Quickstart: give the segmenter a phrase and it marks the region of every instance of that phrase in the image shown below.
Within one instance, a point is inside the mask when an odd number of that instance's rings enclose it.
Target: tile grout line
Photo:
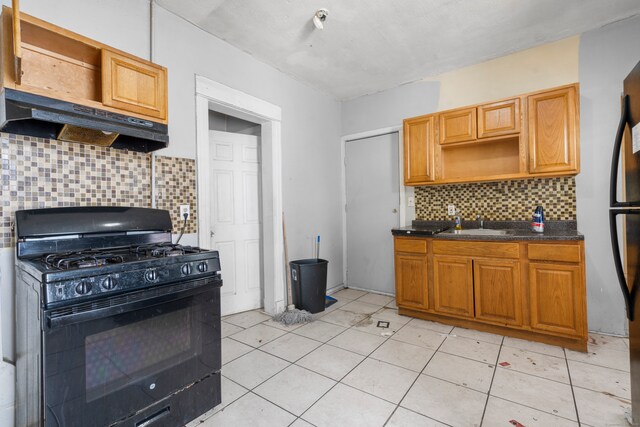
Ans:
[[[244,396],[250,392],[258,397],[263,399],[281,409],[295,416],[296,419],[301,418],[304,413],[310,408],[314,405],[325,395],[335,387],[341,381],[336,381],[331,378],[327,377],[312,370],[308,369],[296,364],[297,361],[301,360],[304,357],[318,348],[325,344],[330,345],[326,343],[321,343],[321,345],[315,348],[303,356],[297,359],[296,362],[290,362],[290,361],[276,355],[272,354],[260,349],[260,347],[254,347],[235,339],[233,340],[252,347],[251,351],[245,354],[245,355],[251,353],[253,351],[260,351],[265,354],[275,357],[288,363],[289,365],[273,374],[273,375],[263,381],[252,388],[248,388],[232,380],[233,382],[238,384],[244,388],[248,390],[247,393],[242,394]],[[280,373],[287,369],[293,365],[294,365],[300,368],[308,370],[316,374],[321,375],[326,378],[328,378],[335,382],[335,384],[315,401],[299,416],[293,413],[273,402],[253,391],[263,384],[270,380]],[[342,377],[343,378],[347,376],[350,372],[358,366],[365,360],[382,345],[389,339],[387,338],[368,355],[364,357],[362,361],[357,364],[354,368]],[[284,331],[284,334],[276,338],[277,339],[285,336],[289,334],[293,333],[293,331]],[[352,326],[339,333],[336,337],[353,328],[356,325],[352,325]],[[312,340],[316,342],[321,342],[316,340],[306,337],[304,337]],[[260,322],[251,327],[264,323]],[[234,359],[235,361],[244,355]],[[239,398],[233,401],[235,402],[241,398]],[[225,338],[232,338],[229,336]],[[269,342],[266,343],[262,345],[268,344]],[[270,342],[275,341],[275,339],[271,341]],[[229,405],[225,405],[225,409],[226,407]],[[304,418],[303,421],[307,421]],[[248,327],[244,330],[249,329]],[[273,329],[278,329],[277,327]],[[341,349],[347,351],[349,350]],[[384,398],[380,400],[385,400]],[[342,385],[349,386],[344,384]],[[317,319],[318,321],[321,319]],[[269,320],[265,320],[265,322]],[[298,336],[300,335],[294,334]],[[335,337],[331,338],[331,339],[335,338]],[[324,322],[327,323],[329,322]],[[267,326],[269,325],[264,325]],[[338,348],[340,347],[335,347]],[[376,397],[378,396],[373,396]],[[393,402],[388,402],[391,403]]]
[[[487,395],[480,422],[480,427],[482,427],[488,404],[488,402],[491,396],[491,391],[496,374],[498,370],[498,364],[502,350],[505,338],[503,336],[498,353],[494,366],[494,370],[491,381],[489,387],[487,391]]]
[[[565,355],[565,362],[569,379],[569,383],[571,390],[574,406],[574,408],[576,412],[576,419],[579,427],[583,424],[580,421],[580,415],[579,415],[575,393],[571,377],[571,372],[569,366],[568,360],[566,356],[566,351],[563,347],[563,352]]]
[[[215,407],[210,410],[217,408],[214,413],[203,419],[199,419],[205,414],[202,414],[198,417],[191,421],[198,420],[200,424],[204,423],[209,419],[214,417],[217,414],[247,394],[252,391],[227,377],[224,377],[221,373],[221,378],[223,377],[228,380],[232,382],[245,390],[242,394],[227,404],[223,405],[221,400],[220,407]],[[222,400],[222,389],[221,391],[221,398]]]
[[[344,375],[328,390],[323,394],[314,402],[302,413],[300,417],[304,421],[309,422],[305,419],[301,417],[307,412],[325,396],[339,384],[352,388],[356,390],[370,395],[374,397],[388,402],[384,399],[375,396],[344,383],[341,382],[345,378],[366,360],[379,348],[387,342],[391,337],[386,337],[384,341],[380,344],[367,355],[356,365]],[[336,337],[355,327],[355,325],[352,325],[344,331],[337,335]],[[409,322],[401,326],[396,333],[407,325]],[[381,309],[386,307],[387,306],[382,306]],[[395,411],[395,408],[392,412],[392,415]],[[343,349],[342,350],[348,351],[350,350]]]
[[[312,338],[297,334],[295,332],[298,328],[291,330],[280,329],[285,333],[282,336],[275,338],[278,339],[292,333],[295,335],[306,338],[321,344],[319,346],[304,355],[293,362],[282,358],[255,347],[248,345],[248,347],[251,347],[251,351],[255,350],[259,350],[267,354],[283,360],[289,364],[287,367],[281,370],[263,382],[257,385],[253,389],[247,390],[239,397],[224,407],[227,407],[251,391],[255,395],[271,403],[296,417],[293,423],[298,419],[308,422],[301,417],[305,413],[321,399],[339,383],[343,384],[345,386],[364,393],[395,405],[396,406],[385,423],[385,425],[396,412],[402,401],[411,388],[420,377],[422,375],[430,376],[424,373],[424,371],[437,352],[439,352],[446,339],[442,341],[438,347],[434,352],[427,363],[418,374],[417,378],[414,381],[398,404],[396,404],[385,399],[354,387],[342,382],[348,375],[365,361],[370,359],[386,363],[390,365],[405,369],[405,367],[373,358],[372,354],[376,352],[380,347],[389,341],[389,339],[393,339],[393,335],[388,337],[379,345],[366,356],[358,353],[352,352],[353,353],[365,357],[357,365],[344,375],[341,379],[337,381],[322,374],[296,364],[300,360],[310,353],[316,350],[321,346],[326,345],[346,351],[350,351],[328,343],[329,341],[351,329],[358,332],[357,325],[351,325],[327,341],[325,342]],[[292,365],[294,364],[297,366],[315,373],[333,381],[335,381],[335,383],[330,389],[314,402],[299,416],[296,415],[274,403],[252,391],[258,387]],[[480,423],[484,422],[484,418],[488,404],[489,397],[491,396],[491,391],[492,387],[498,367],[498,363],[502,349],[507,348],[515,350],[528,351],[538,354],[542,356],[546,356],[561,359],[561,357],[537,351],[511,346],[505,344],[505,337],[503,337],[501,341],[497,360],[495,365],[491,383],[488,391],[482,418]],[[611,369],[625,373],[626,371],[618,369],[577,360],[569,359],[566,354],[566,350],[562,348],[569,379],[569,384],[572,390],[572,396],[574,400],[574,409],[575,407],[578,425],[584,425],[580,422],[577,407],[577,402],[575,398],[575,388],[572,382],[571,376],[568,364],[569,360],[575,362],[607,369]],[[543,377],[533,374],[516,370],[512,371],[537,378],[556,382],[560,384],[568,384],[552,379]],[[541,410],[518,402],[514,402],[508,399],[494,395],[495,398],[533,409],[533,410]],[[433,350],[428,348],[427,348],[399,340],[394,340],[399,342],[428,350]],[[541,411],[549,414],[553,416],[571,421],[576,421],[561,416],[544,411]],[[322,321],[333,326],[345,327],[344,326],[324,321],[320,317],[315,321]],[[400,326],[397,331],[394,332],[394,335],[410,323],[410,321]],[[243,344],[246,344],[233,338],[231,335],[224,338],[230,338],[230,340]],[[454,356],[460,357],[477,362],[485,363],[487,362],[481,362],[474,359],[469,359],[463,356],[455,355]],[[377,312],[386,309],[390,309],[386,305],[382,305]],[[441,331],[425,328],[426,329],[433,332],[442,333]],[[256,326],[259,324],[267,322],[268,320],[263,321],[251,326],[251,327]],[[418,413],[409,409],[403,407],[403,409],[419,414]],[[477,340],[491,344],[496,344],[493,342]],[[245,330],[250,328],[243,328],[237,325],[233,325]],[[230,381],[237,383],[229,378],[225,377]],[[474,338],[461,336],[470,339],[476,339]],[[444,380],[453,384],[457,384],[450,381]],[[268,344],[266,343],[261,345],[261,347]],[[445,354],[450,354],[443,351],[441,352]],[[417,372],[410,369],[408,371]],[[355,300],[351,300],[350,302],[357,301]],[[585,388],[586,390],[590,390],[589,388]],[[375,313],[373,313],[370,317],[374,315]],[[377,334],[370,334],[375,336]],[[338,308],[332,311],[340,309]],[[343,310],[341,310],[347,312],[349,311]],[[239,331],[235,333],[242,332]],[[425,415],[420,414],[421,416]],[[330,312],[326,314],[332,313]]]
[[[301,366],[295,364],[295,362],[291,362],[278,356],[268,353],[255,347],[252,351],[260,351],[265,354],[271,356],[275,357],[288,363],[288,365],[263,381],[252,388],[248,388],[227,377],[224,377],[230,380],[239,385],[247,390],[243,395],[233,401],[234,402],[238,400],[245,395],[250,393],[270,403],[295,417],[294,422],[301,417],[284,408],[278,404],[255,392],[257,388],[269,381],[282,372],[290,367],[294,365],[299,368],[307,370],[311,372],[317,373]],[[229,405],[225,405],[223,409],[228,407],[231,403]],[[311,406],[316,403],[315,401]],[[290,331],[286,333],[291,333]]]
[[[520,402],[514,401],[504,397],[494,395],[490,395],[495,399],[503,400],[504,401],[515,404],[515,405],[520,406],[531,409],[535,411],[550,415],[555,418],[558,418],[576,423],[576,420],[568,418],[565,416],[560,415],[528,405],[529,404],[524,404]]]
[[[387,424],[396,412],[400,405],[423,373],[426,368],[435,356],[439,350],[442,345],[443,345],[447,338],[444,338],[440,344],[439,344],[438,348],[433,351],[433,353],[425,365],[414,380],[402,397],[399,402],[396,406],[383,425],[383,427],[387,425]],[[426,417],[432,419],[438,422],[442,422],[430,417]],[[410,323],[409,322],[403,326],[403,327]],[[449,333],[453,330],[453,326],[451,330]],[[419,414],[423,416],[423,414]]]
[[[564,385],[570,385],[570,383],[560,381],[546,377],[544,377],[530,373],[521,371],[513,368],[504,368],[497,366],[495,367],[499,369],[504,369],[511,372],[516,372],[514,373],[525,375],[543,380],[545,380]]]

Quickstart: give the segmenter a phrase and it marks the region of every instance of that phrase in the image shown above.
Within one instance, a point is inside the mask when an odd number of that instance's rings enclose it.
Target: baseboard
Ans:
[[[343,289],[345,289],[345,287],[342,283],[338,285],[331,288],[327,289],[326,294],[329,295],[330,295]]]
[[[349,286],[343,288],[348,289],[352,289],[367,292],[386,296],[395,297],[395,294],[391,293],[387,293],[375,290],[368,289],[359,287]]]

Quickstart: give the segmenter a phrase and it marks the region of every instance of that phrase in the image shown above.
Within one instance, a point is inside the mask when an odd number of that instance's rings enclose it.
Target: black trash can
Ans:
[[[306,310],[312,313],[317,313],[325,310],[325,303],[328,261],[323,259],[313,259],[294,260],[290,262],[292,293],[292,301],[296,308]]]

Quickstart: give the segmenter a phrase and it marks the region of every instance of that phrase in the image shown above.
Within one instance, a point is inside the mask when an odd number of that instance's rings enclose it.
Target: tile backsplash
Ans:
[[[0,133],[1,180],[0,203],[0,247],[13,247],[15,243],[12,228],[15,210],[69,206],[105,206],[109,205],[124,206],[151,207],[152,194],[151,183],[151,155],[96,146],[10,134]],[[173,218],[178,216],[171,207],[190,203],[192,215],[187,232],[196,232],[195,161],[190,159],[159,157],[160,161],[156,162],[157,188],[170,189],[157,197],[158,207],[171,210]],[[174,218],[174,233],[179,232]]]
[[[447,214],[447,204],[454,204],[460,211],[463,219],[472,220],[480,213],[486,220],[529,220],[536,206],[541,205],[544,209],[546,220],[576,220],[576,189],[574,177],[560,177],[558,178],[539,178],[497,182],[458,184],[415,187],[416,219],[431,220],[448,220],[452,219]]]
[[[197,232],[196,174],[196,163],[194,159],[156,156],[155,162],[156,176],[156,208],[168,210],[171,214],[174,233],[178,233],[182,229],[183,223],[183,218],[180,218],[180,213],[179,206],[183,204],[190,206],[190,216],[186,225],[185,230],[186,234]]]

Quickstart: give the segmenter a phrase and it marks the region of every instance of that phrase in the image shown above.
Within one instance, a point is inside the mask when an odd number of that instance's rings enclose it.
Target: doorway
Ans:
[[[284,253],[282,226],[282,188],[281,165],[281,107],[200,76],[196,76],[196,152],[198,208],[198,244],[204,247],[210,244],[213,229],[212,194],[211,189],[212,171],[209,165],[212,156],[209,131],[209,111],[215,111],[260,125],[261,136],[258,155],[261,162],[259,177],[262,193],[262,207],[259,211],[262,233],[259,245],[262,256],[262,306],[265,312],[272,315],[284,311],[285,306]],[[226,266],[222,265],[223,273]]]
[[[261,196],[259,142],[258,136],[211,130],[210,134],[211,154],[210,160],[211,174],[211,201],[212,225],[210,233],[210,248],[219,251],[220,261],[223,268],[221,272],[223,283],[221,290],[221,311],[223,316],[262,307],[262,263]]]
[[[391,229],[400,225],[399,149],[398,145],[399,137],[398,131],[389,133],[345,141],[346,243],[346,283],[348,287],[395,295],[393,256],[393,240],[391,236]]]

